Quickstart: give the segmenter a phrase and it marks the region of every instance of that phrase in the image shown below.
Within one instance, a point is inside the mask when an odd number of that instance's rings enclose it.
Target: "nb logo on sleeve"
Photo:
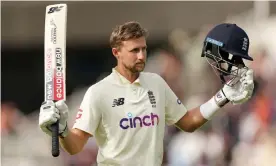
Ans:
[[[112,107],[114,107],[119,106],[124,104],[124,102],[125,98],[117,98],[119,99],[114,99],[113,102]]]

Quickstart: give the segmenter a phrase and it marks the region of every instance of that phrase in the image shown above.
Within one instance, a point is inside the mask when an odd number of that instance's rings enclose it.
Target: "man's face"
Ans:
[[[147,46],[146,45],[146,41],[145,37],[140,37],[140,38],[123,41],[120,47],[120,49],[113,48],[112,50],[115,57],[117,57],[118,63],[118,65],[123,65],[124,68],[132,72],[133,73],[135,73],[143,71],[145,67],[146,58],[147,54],[146,50]]]

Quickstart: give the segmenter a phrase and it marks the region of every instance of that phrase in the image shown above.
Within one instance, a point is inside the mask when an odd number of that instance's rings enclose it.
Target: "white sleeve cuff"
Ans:
[[[215,111],[218,111],[220,107],[217,105],[215,100],[213,96],[210,100],[200,106],[200,111],[202,115],[205,119],[210,120],[212,116],[217,112]]]

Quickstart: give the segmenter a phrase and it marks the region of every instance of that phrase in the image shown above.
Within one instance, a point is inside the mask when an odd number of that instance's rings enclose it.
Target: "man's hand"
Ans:
[[[64,137],[66,137],[68,133],[67,121],[68,119],[68,108],[64,101],[62,100],[59,101],[55,103],[52,101],[47,101],[42,104],[40,108],[39,121],[39,125],[42,131],[51,136],[52,135],[51,126],[53,124],[57,122],[58,119],[59,121],[59,134]]]
[[[253,74],[253,70],[244,68],[243,70],[242,68],[240,74],[239,72],[240,77],[237,77],[231,80],[225,85],[224,86],[221,91],[222,91],[225,96],[233,105],[240,104],[241,104],[247,101],[251,98],[253,91],[254,87]]]
[[[240,104],[241,104],[247,101],[251,98],[253,91],[254,87],[253,76],[253,69],[244,68],[239,70],[238,76],[230,80],[224,85],[222,89],[218,91],[216,95],[208,101],[200,106],[200,107],[195,109],[195,112],[200,112],[203,118],[207,120],[203,121],[202,118],[189,118],[192,119],[200,119],[200,121],[196,122],[197,126],[196,128],[204,123],[212,117],[218,109],[224,106],[224,105],[230,101],[233,105]],[[189,114],[193,117],[194,115]],[[201,116],[197,116],[195,117],[199,117]]]

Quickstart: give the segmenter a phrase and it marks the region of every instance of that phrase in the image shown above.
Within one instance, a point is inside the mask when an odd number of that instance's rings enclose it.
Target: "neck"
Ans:
[[[132,72],[121,65],[119,65],[115,67],[116,71],[118,72],[128,80],[132,83],[139,77],[139,72],[135,73]]]

